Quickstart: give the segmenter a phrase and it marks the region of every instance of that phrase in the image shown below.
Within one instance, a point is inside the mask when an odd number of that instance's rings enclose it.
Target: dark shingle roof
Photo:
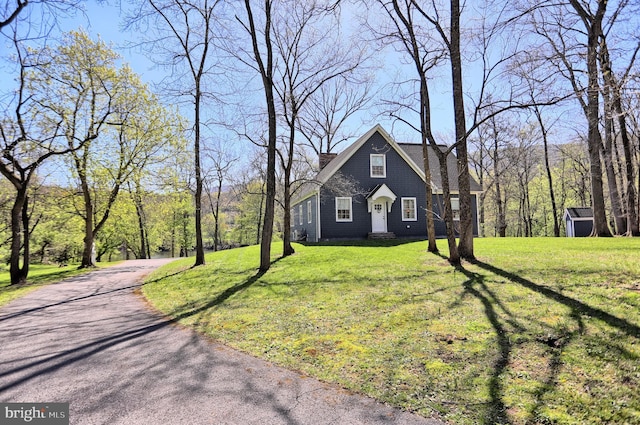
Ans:
[[[326,183],[344,164],[375,132],[379,132],[385,139],[404,159],[411,168],[423,179],[425,175],[421,144],[414,144],[406,143],[400,144],[394,141],[388,133],[378,124],[371,129],[329,162],[317,175],[314,182],[303,185],[296,198],[294,203],[304,199],[312,193],[316,191],[319,185]],[[433,151],[429,156],[429,160],[431,175],[432,186],[435,193],[442,192],[442,188],[439,162],[436,155]],[[450,191],[455,193],[459,191],[457,179],[457,160],[454,154],[449,154],[447,158],[447,165],[449,172]],[[471,192],[482,192],[482,187],[471,177]],[[428,149],[434,149],[429,146]]]
[[[566,211],[569,216],[573,219],[588,218],[593,218],[593,212],[591,207],[572,207],[570,208],[566,208]]]
[[[440,170],[440,164],[437,155],[432,146],[428,146],[429,152],[429,166],[431,174],[431,179],[436,190],[442,191],[442,182]],[[401,149],[406,152],[416,165],[424,172],[424,166],[422,145],[413,143],[398,143]],[[459,190],[458,185],[457,158],[451,153],[447,158],[447,166],[449,173],[449,185],[451,191],[456,192]],[[481,192],[482,188],[479,183],[470,177],[470,186],[472,192]],[[448,148],[445,146],[441,146],[442,151]]]

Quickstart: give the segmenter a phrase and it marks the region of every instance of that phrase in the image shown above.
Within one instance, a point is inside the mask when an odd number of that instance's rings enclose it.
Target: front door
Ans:
[[[387,220],[386,202],[377,201],[373,204],[372,211],[372,233],[383,233],[387,232]]]

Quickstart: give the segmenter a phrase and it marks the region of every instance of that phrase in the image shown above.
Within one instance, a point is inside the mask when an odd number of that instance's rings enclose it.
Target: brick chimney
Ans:
[[[320,153],[319,156],[319,166],[320,170],[322,169],[334,159],[337,155],[336,153]]]

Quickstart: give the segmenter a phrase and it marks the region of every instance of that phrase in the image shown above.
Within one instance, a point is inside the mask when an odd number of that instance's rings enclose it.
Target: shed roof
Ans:
[[[593,219],[593,211],[591,207],[572,207],[570,208],[566,208],[565,213],[567,215],[572,219]]]

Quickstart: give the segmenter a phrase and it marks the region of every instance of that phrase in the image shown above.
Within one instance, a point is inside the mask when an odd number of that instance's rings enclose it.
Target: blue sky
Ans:
[[[93,37],[99,37],[111,45],[143,80],[151,85],[161,80],[167,71],[155,68],[153,63],[140,52],[125,47],[129,42],[136,39],[136,34],[122,30],[122,19],[118,5],[98,3],[94,0],[85,2],[86,14],[78,14],[72,18],[61,19],[59,23],[62,31],[68,31],[83,28]],[[450,89],[447,83],[432,87],[432,99],[434,111],[434,130],[444,135],[443,143],[450,142],[453,124]],[[354,118],[349,125],[359,128],[360,134],[364,133],[376,123],[381,123],[399,142],[419,142],[418,134],[410,130],[405,126],[400,124],[394,125],[393,120],[387,117],[376,117],[378,109],[373,107],[368,111],[364,111],[359,118]],[[389,52],[380,56],[376,62],[384,64],[376,75],[377,84],[381,86],[395,77],[401,62],[393,52]],[[414,77],[409,67],[403,80]],[[445,67],[441,72],[445,77],[448,73]],[[361,119],[369,122],[361,126]],[[340,149],[344,149],[348,144],[343,144]]]
[[[113,47],[144,81],[150,84],[161,81],[167,70],[159,69],[140,52],[125,47],[131,40],[135,40],[136,35],[122,30],[122,19],[119,6],[89,1],[86,4],[86,16],[80,16],[62,21],[63,30],[68,31],[82,27],[92,36],[99,36],[108,43],[112,43]],[[450,133],[453,127],[452,110],[449,91],[449,86],[433,88],[432,101],[434,105],[434,128],[444,134]],[[362,120],[372,120],[362,128],[362,133],[366,132],[370,127],[379,122],[391,133],[402,141],[411,142],[419,142],[418,134],[414,133],[401,125],[393,125],[392,120],[387,118],[376,118],[377,108],[362,113]],[[382,60],[388,60],[388,66],[383,66],[376,76],[377,84],[382,85],[395,76],[399,62],[397,58],[390,56],[381,56]],[[360,120],[354,118],[353,126],[360,125]],[[342,150],[347,146],[343,145]],[[413,78],[413,74],[408,77]]]

